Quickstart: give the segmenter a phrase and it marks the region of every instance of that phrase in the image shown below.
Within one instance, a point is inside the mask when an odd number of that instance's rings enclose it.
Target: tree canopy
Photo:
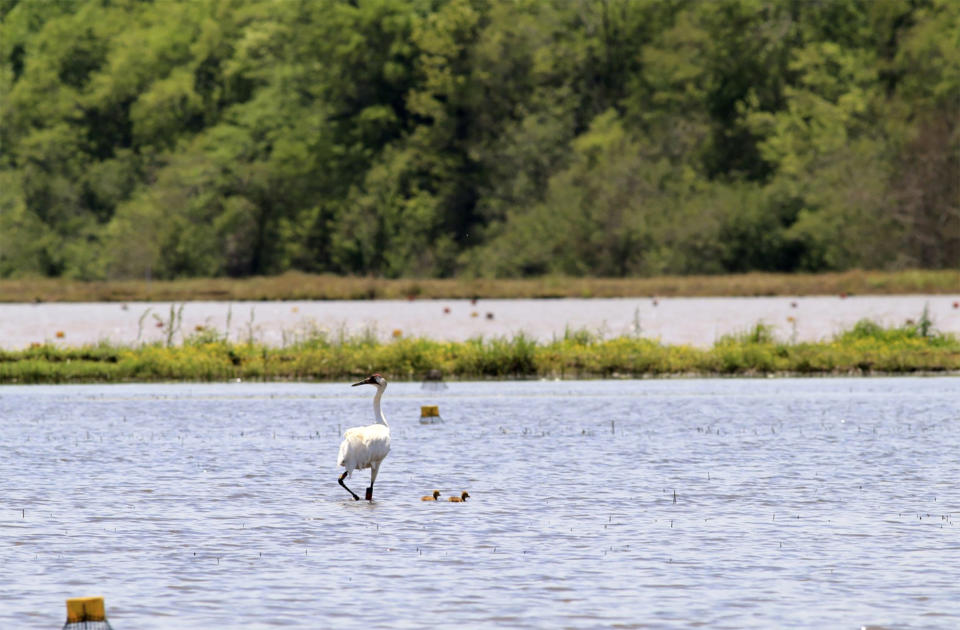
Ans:
[[[960,268],[960,4],[951,0],[158,0],[0,0],[0,277],[40,275],[88,279],[260,275],[291,270],[398,277],[573,275],[615,276],[760,271],[817,271],[856,268]]]

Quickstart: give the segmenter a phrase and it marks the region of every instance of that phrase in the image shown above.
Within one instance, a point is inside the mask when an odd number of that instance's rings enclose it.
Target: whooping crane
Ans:
[[[441,494],[439,490],[434,490],[432,495],[425,496],[421,497],[421,501],[437,501],[440,495]]]
[[[356,386],[366,384],[376,385],[377,389],[373,402],[375,424],[347,429],[339,448],[338,465],[346,469],[337,481],[358,501],[359,497],[344,484],[344,479],[355,470],[370,468],[371,472],[370,486],[366,490],[365,500],[372,501],[374,483],[381,463],[390,451],[390,430],[380,405],[382,395],[388,383],[380,374],[374,374],[366,379],[352,385]]]
[[[456,496],[450,497],[448,499],[449,502],[465,502],[470,496],[467,491],[463,491],[460,497]]]

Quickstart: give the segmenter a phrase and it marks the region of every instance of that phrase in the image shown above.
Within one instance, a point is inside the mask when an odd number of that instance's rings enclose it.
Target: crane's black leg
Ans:
[[[343,479],[348,475],[348,471],[346,471],[338,478],[338,483],[348,491],[356,501],[360,500],[358,495],[356,494],[345,485]],[[370,489],[368,489],[368,494],[370,493]]]
[[[372,501],[373,493],[373,487],[379,468],[379,464],[371,466],[371,479],[370,486],[366,490],[365,500]]]

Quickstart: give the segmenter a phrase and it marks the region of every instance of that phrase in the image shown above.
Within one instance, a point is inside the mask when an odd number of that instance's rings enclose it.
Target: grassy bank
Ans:
[[[0,280],[0,302],[184,301],[393,299],[517,298],[683,296],[732,296],[874,294],[940,294],[960,293],[960,271],[925,271],[871,272],[857,271],[817,274],[780,274],[758,273],[716,276],[682,276],[647,278],[580,278],[550,277],[504,280],[482,279],[385,279],[290,273],[275,277],[192,279],[169,281],[137,281],[83,282],[46,278],[11,280]]]
[[[759,324],[746,334],[722,338],[711,349],[663,345],[651,339],[628,337],[602,339],[583,331],[571,333],[544,344],[521,335],[512,338],[446,342],[423,339],[399,339],[381,344],[370,336],[334,339],[319,335],[284,348],[229,342],[204,332],[179,345],[167,346],[159,344],[126,347],[103,344],[74,349],[47,343],[19,351],[0,351],[0,383],[53,383],[258,380],[348,380],[378,371],[395,380],[420,380],[433,369],[450,379],[515,378],[613,378],[696,374],[752,376],[779,373],[814,375],[944,372],[960,372],[960,341],[955,336],[933,333],[925,323],[888,329],[864,320],[851,329],[827,341],[812,343],[788,343],[774,338],[767,327]]]

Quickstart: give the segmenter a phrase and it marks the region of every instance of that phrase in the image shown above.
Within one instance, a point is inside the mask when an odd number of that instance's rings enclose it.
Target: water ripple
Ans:
[[[375,503],[355,502],[336,484],[338,433],[369,418],[369,398],[346,386],[291,384],[5,387],[0,421],[0,502],[1,622],[24,629],[62,626],[64,598],[102,593],[115,628],[407,627],[734,628],[844,627],[955,628],[960,620],[960,550],[956,530],[960,504],[960,390],[955,379],[896,379],[815,379],[457,383],[442,392],[424,392],[412,384],[393,384],[383,402],[393,430],[393,451],[380,472]],[[467,489],[473,497],[465,504],[423,503],[418,498],[437,487],[448,497]],[[420,404],[439,404],[446,424],[419,425]],[[367,473],[356,473],[354,483],[363,488]]]

